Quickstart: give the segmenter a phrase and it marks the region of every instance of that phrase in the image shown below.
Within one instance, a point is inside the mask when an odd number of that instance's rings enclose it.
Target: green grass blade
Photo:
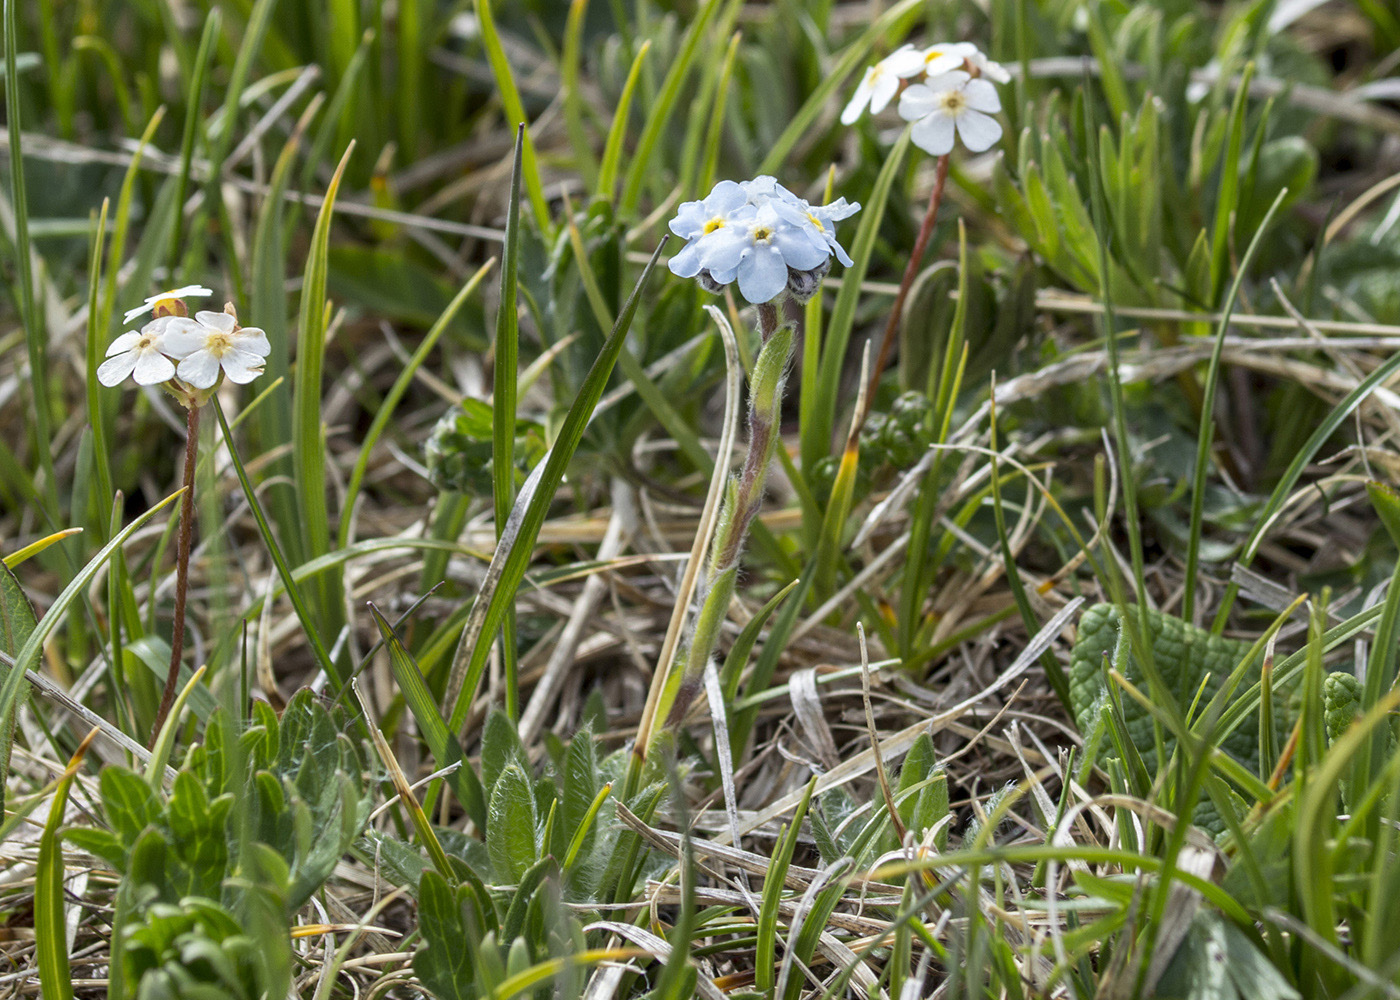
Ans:
[[[1245,115],[1247,110],[1249,87],[1254,71],[1254,63],[1249,63],[1244,68],[1231,111],[1227,149],[1220,166],[1221,178],[1212,238],[1211,274],[1212,284],[1212,303],[1218,301],[1223,288],[1229,263],[1230,233],[1239,203],[1240,172],[1239,167],[1245,129]]]
[[[416,663],[383,615],[371,603],[370,608],[390,655],[390,661],[396,682],[428,748],[435,758],[440,769],[461,763],[446,779],[478,828],[485,830],[487,817],[485,795],[475,772],[466,760],[458,741],[446,724]]]
[[[232,431],[216,397],[211,403],[219,423],[230,458],[251,510],[280,578],[320,666],[338,692],[343,682],[333,663],[316,627],[316,623],[284,555],[272,531],[252,483],[234,445]]]
[[[788,160],[793,149],[801,138],[811,131],[813,124],[848,76],[865,62],[874,46],[889,34],[895,39],[901,39],[916,22],[924,0],[902,0],[874,20],[855,42],[851,44],[798,111],[760,164],[757,174],[776,174]]]
[[[881,223],[894,181],[898,175],[910,144],[910,130],[906,128],[894,146],[876,178],[868,204],[863,205],[856,236],[851,246],[852,266],[845,270],[822,348],[816,397],[809,407],[805,398],[802,403],[804,420],[800,429],[802,469],[808,475],[819,460],[830,453],[841,377],[845,367],[845,356],[855,318],[861,284],[867,274]]]
[[[1273,217],[1289,193],[1285,187],[1276,197],[1250,243],[1225,300],[1207,370],[1193,478],[1183,599],[1181,617],[1189,622],[1193,621],[1198,572],[1200,542],[1203,529],[1204,502],[1207,470],[1214,439],[1214,400],[1219,378],[1224,341],[1235,304],[1245,277]]]
[[[315,224],[302,287],[293,404],[293,466],[307,558],[324,555],[330,547],[330,534],[326,493],[326,453],[321,415],[324,356],[326,344],[327,309],[326,294],[331,220],[341,180],[354,148],[353,142],[346,150],[329,185]],[[343,616],[340,580],[326,576],[316,582],[317,622],[327,635],[335,636]]]
[[[585,189],[593,189],[597,183],[598,163],[584,123],[585,104],[580,85],[580,71],[583,28],[589,0],[571,0],[566,24],[560,69],[563,97],[563,112],[566,129],[574,154],[574,164],[582,178]]]
[[[740,32],[735,32],[732,36],[719,72],[713,104],[704,142],[704,163],[694,190],[696,198],[702,198],[714,185],[723,133],[726,103],[736,57],[742,36]]]
[[[528,119],[495,23],[491,0],[475,0],[481,36],[509,125],[521,127],[528,125]],[[551,220],[541,181],[536,151],[527,127],[524,131],[522,165],[523,177],[540,233],[549,233]]]
[[[776,948],[779,918],[785,878],[798,842],[798,835],[818,779],[814,776],[809,782],[794,814],[792,822],[780,835],[764,877],[762,899],[757,921],[757,948],[755,958],[755,986],[766,995],[770,995],[774,989],[776,976]]]
[[[652,44],[648,39],[638,49],[619,97],[613,120],[606,140],[595,193],[599,197],[611,200],[616,186],[624,139],[626,135],[631,105],[642,67]]]
[[[96,371],[105,352],[104,336],[105,329],[100,322],[99,298],[104,240],[109,201],[104,198],[97,219],[90,251],[85,383],[89,425],[92,429],[95,461],[101,506],[109,504],[114,493],[107,428],[102,397],[96,375]],[[102,522],[99,526],[99,537],[105,534],[106,525]]]
[[[199,129],[203,96],[209,73],[210,65],[215,55],[215,41],[220,32],[222,13],[217,7],[208,14],[197,53],[186,106],[186,117],[182,135],[179,171],[176,176],[175,217],[169,253],[171,276],[168,286],[178,284],[177,273],[183,249],[184,229],[184,206],[190,178],[194,148]]]
[[[52,453],[51,409],[47,355],[47,331],[35,298],[28,201],[23,164],[18,76],[19,71],[17,13],[18,0],[4,0],[4,49],[5,97],[10,163],[11,204],[14,214],[16,268],[20,294],[20,320],[23,325],[30,372],[28,380],[33,401],[32,443],[42,469],[45,485],[45,501],[50,517],[57,517],[58,497]]]
[[[1102,177],[1098,169],[1100,136],[1092,91],[1086,74],[1084,87],[1085,133],[1088,146],[1087,159],[1091,193],[1091,205],[1099,267],[1100,294],[1103,305],[1101,324],[1109,356],[1108,366],[1113,438],[1120,470],[1120,482],[1123,498],[1123,518],[1127,531],[1135,592],[1139,602],[1147,599],[1140,514],[1133,466],[1134,458],[1127,429],[1126,404],[1122,385],[1116,316],[1113,304],[1109,248],[1112,226],[1108,216]],[[1148,645],[1144,631],[1143,647]]]
[[[60,833],[70,789],[89,747],[99,730],[94,727],[79,745],[57,784],[40,840],[35,872],[34,905],[34,926],[39,978],[43,996],[65,1000],[71,1000],[74,995],[67,945],[67,930],[64,912],[64,869]]]
[[[449,688],[449,729],[456,733],[464,722],[489,653],[492,640],[509,607],[513,606],[515,594],[533,555],[533,547],[552,500],[616,364],[644,287],[667,241],[664,237],[643,271],[564,420],[553,447],[531,478],[537,478],[532,491],[522,492],[512,513],[512,520],[519,518],[519,527],[509,545],[498,546],[487,575],[496,577],[494,586],[479,590],[453,662]]]
[[[311,121],[323,104],[318,97],[312,99],[277,157],[270,176],[267,194],[259,208],[252,241],[250,315],[254,324],[264,329],[271,347],[265,370],[268,378],[277,384],[267,403],[257,414],[257,440],[265,452],[293,441],[290,349],[285,290],[286,249],[284,228],[285,195],[295,157]],[[283,480],[270,484],[268,502],[289,558],[298,564],[306,559],[297,510],[296,491],[292,477],[292,461],[284,455],[268,465],[267,476]],[[353,509],[349,499],[344,509]]]
[[[515,496],[515,446],[519,341],[517,298],[517,277],[519,253],[520,190],[526,127],[522,123],[517,130],[503,249],[499,307],[497,312],[494,347],[492,414],[492,480],[496,539],[498,543],[504,534]],[[516,643],[514,613],[508,613],[502,623],[502,663],[506,714],[512,721],[519,719]]]
[[[477,270],[444,310],[405,365],[381,404],[369,428],[366,432],[346,489],[344,507],[347,512],[352,511],[363,484],[372,450],[385,430],[418,371],[442,335],[449,327],[462,306],[478,287],[495,264],[495,258],[491,258]],[[344,549],[349,543],[350,517],[343,517],[337,537],[337,549]]]
[[[663,131],[667,126],[699,48],[700,42],[723,0],[704,0],[703,5],[693,14],[678,53],[668,70],[656,101],[647,111],[647,119],[625,180],[618,214],[625,219],[634,214],[640,199],[643,185],[654,169],[652,162],[656,147]]]

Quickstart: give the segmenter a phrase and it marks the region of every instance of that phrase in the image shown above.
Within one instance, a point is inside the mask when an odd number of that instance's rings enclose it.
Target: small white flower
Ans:
[[[844,125],[854,124],[868,105],[872,114],[877,114],[886,107],[898,91],[900,80],[915,76],[924,71],[924,55],[910,44],[906,44],[882,60],[869,67],[841,115],[840,120]]]
[[[159,302],[169,299],[182,299],[188,297],[206,297],[213,294],[211,289],[197,285],[190,285],[162,292],[145,299],[143,305],[127,311],[124,315],[124,324],[130,323],[135,319],[154,310]]]
[[[221,368],[230,382],[245,384],[262,374],[271,346],[263,330],[256,328],[237,328],[236,318],[226,313],[201,311],[192,319],[184,317],[167,317],[163,330],[166,353],[180,360],[176,373],[181,380],[196,389],[210,389],[218,380]]]
[[[176,366],[165,354],[166,348],[163,338],[166,320],[174,317],[166,317],[151,322],[140,331],[129,331],[121,334],[110,345],[106,353],[107,359],[97,368],[97,377],[100,383],[109,387],[116,386],[131,375],[138,385],[153,385],[168,381],[175,376]]]
[[[1002,127],[991,115],[1002,110],[995,86],[985,80],[973,78],[965,71],[954,71],[929,79],[926,83],[911,86],[900,96],[899,115],[914,124],[910,137],[917,146],[934,156],[944,156],[953,149],[955,133],[972,152],[982,152],[992,147],[1002,136]]]
[[[926,77],[935,77],[950,71],[963,69],[965,61],[970,60],[977,51],[976,46],[965,42],[956,43],[939,43],[923,49],[920,54],[921,61],[920,70]]]

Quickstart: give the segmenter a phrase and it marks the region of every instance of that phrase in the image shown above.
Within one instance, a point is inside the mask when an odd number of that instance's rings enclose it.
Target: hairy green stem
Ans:
[[[751,376],[748,420],[749,448],[742,470],[730,479],[714,537],[699,611],[691,637],[678,660],[684,662],[683,673],[664,723],[668,730],[679,724],[703,686],[703,669],[713,652],[736,587],[740,559],[749,530],[762,505],[769,470],[779,438],[779,426],[786,371],[792,357],[795,331],[791,324],[782,323],[778,304],[768,303],[758,306],[759,330],[764,341]]]

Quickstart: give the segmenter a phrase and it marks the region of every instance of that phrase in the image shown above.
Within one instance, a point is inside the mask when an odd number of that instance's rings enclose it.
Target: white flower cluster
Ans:
[[[1006,83],[1011,78],[1005,68],[987,58],[974,44],[966,43],[939,44],[920,50],[908,43],[868,69],[841,116],[842,124],[853,124],[867,107],[876,115],[899,93],[898,114],[912,124],[911,140],[930,155],[943,156],[951,152],[957,135],[973,153],[988,150],[1002,137],[1002,127],[991,115],[1001,112],[1000,98],[991,82]],[[906,81],[922,76],[924,82],[906,85]]]
[[[192,319],[185,315],[184,297],[212,295],[212,290],[198,286],[186,286],[147,298],[142,306],[126,312],[126,323],[154,310],[158,315],[139,330],[127,331],[114,339],[97,371],[98,380],[105,386],[115,386],[131,376],[138,385],[157,385],[177,379],[193,390],[211,390],[222,376],[235,383],[246,384],[262,373],[271,346],[262,328],[239,327],[235,316],[229,312],[199,311]]]
[[[688,242],[668,263],[672,272],[682,277],[697,278],[704,287],[715,292],[737,279],[740,292],[752,304],[771,302],[786,292],[803,302],[814,293],[829,268],[832,254],[847,267],[853,262],[835,238],[835,223],[856,213],[861,207],[842,198],[825,206],[813,206],[781,185],[771,175],[744,182],[720,181],[705,199],[684,203],[670,224],[671,231]]]

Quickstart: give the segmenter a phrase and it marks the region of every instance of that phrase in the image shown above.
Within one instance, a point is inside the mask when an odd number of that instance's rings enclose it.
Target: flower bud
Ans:
[[[831,263],[829,258],[816,267],[806,270],[799,270],[788,267],[787,289],[790,295],[800,303],[806,303],[820,288],[823,280],[830,269]]]

